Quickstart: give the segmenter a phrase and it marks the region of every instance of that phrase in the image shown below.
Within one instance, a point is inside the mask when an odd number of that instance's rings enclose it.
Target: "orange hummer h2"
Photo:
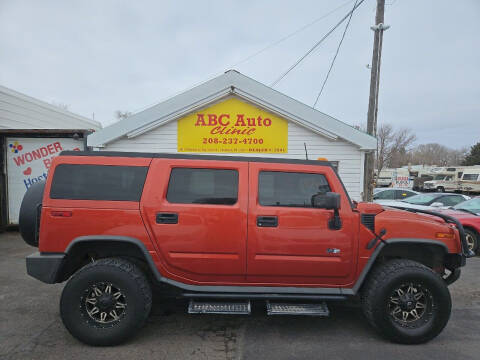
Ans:
[[[376,204],[352,202],[336,172],[328,162],[284,159],[170,154],[95,152],[64,152],[54,160],[46,182],[34,184],[24,197],[20,215],[20,230],[26,242],[40,250],[27,258],[27,273],[48,284],[68,281],[61,296],[60,309],[63,322],[72,335],[86,343],[94,345],[113,345],[126,340],[142,326],[151,311],[152,287],[160,285],[176,296],[189,298],[189,313],[249,313],[251,300],[264,300],[269,315],[328,315],[327,302],[345,300],[358,295],[367,320],[387,338],[400,343],[420,343],[430,340],[442,331],[450,317],[451,299],[447,286],[458,278],[468,256],[463,227],[454,219],[441,214],[385,208]]]

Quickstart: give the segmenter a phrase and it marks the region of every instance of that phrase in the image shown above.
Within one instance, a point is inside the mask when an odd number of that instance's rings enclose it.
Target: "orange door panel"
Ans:
[[[358,215],[352,211],[348,200],[342,195],[341,210],[342,228],[338,230],[329,229],[328,222],[333,216],[333,210],[317,209],[309,207],[271,206],[262,206],[259,201],[259,175],[261,171],[272,172],[292,172],[292,165],[261,163],[250,163],[249,174],[250,189],[249,198],[247,272],[249,282],[273,283],[297,285],[306,284],[325,285],[344,285],[350,283],[353,279],[354,259],[353,255],[356,251],[356,236],[358,228]],[[335,177],[333,170],[329,168],[306,165],[295,166],[295,171],[310,174],[323,174],[327,179]],[[330,181],[330,188],[332,192],[344,193],[340,183]],[[291,196],[296,196],[293,192],[298,190],[294,189]]]
[[[149,230],[157,245],[164,269],[172,279],[190,282],[232,282],[245,281],[246,265],[246,247],[248,176],[248,164],[239,162],[190,160],[182,159],[153,159],[141,203],[142,215]],[[170,174],[177,169],[195,169],[232,170],[238,174],[238,193],[236,202],[230,205],[222,204],[223,199],[211,199],[205,198],[205,202],[217,202],[216,204],[206,203],[180,203],[184,201],[188,202],[189,187],[196,186],[191,180],[182,187],[177,184],[169,184]],[[199,191],[210,191],[201,187],[220,186],[206,181],[199,173],[198,181],[203,181]],[[169,186],[177,189],[176,200],[166,199]],[[177,177],[178,182],[187,181]]]

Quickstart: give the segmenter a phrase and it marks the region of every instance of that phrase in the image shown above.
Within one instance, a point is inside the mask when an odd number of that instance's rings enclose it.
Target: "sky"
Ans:
[[[70,1],[0,0],[0,84],[44,101],[67,104],[70,111],[99,121],[105,126],[115,121],[115,110],[137,112],[233,68],[265,84],[269,85],[305,53],[353,7],[354,1],[344,0],[282,1],[251,0],[233,1]],[[384,35],[379,98],[378,124],[388,123],[397,128],[409,128],[417,135],[417,144],[436,142],[452,148],[469,147],[480,140],[480,0],[386,0],[385,23],[391,26]],[[373,33],[369,26],[374,24],[376,0],[366,0],[354,14],[330,77],[316,107],[321,111],[351,125],[365,125],[367,116],[370,72],[366,65],[372,62]],[[343,30],[343,24],[274,88],[310,106],[314,103],[335,52]],[[312,22],[314,23],[285,40],[250,58],[254,54]],[[338,9],[326,18],[319,19],[334,9]]]

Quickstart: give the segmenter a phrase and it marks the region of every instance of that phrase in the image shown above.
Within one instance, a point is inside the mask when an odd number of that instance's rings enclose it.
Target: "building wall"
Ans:
[[[5,129],[73,129],[98,130],[102,126],[97,122],[62,109],[58,107],[17,92],[0,85],[0,130]]]
[[[304,141],[306,143],[308,152],[309,159],[316,159],[320,157],[326,158],[330,161],[339,161],[339,174],[351,198],[355,200],[360,200],[360,194],[362,190],[363,176],[363,154],[355,145],[342,141],[330,141],[324,137],[293,123],[288,122],[288,154],[258,154],[258,156],[292,158],[305,159]],[[157,152],[162,152],[173,153],[177,152],[177,122],[173,121],[165,125],[156,128],[146,133],[130,139],[122,138],[110,143],[100,150],[109,151]],[[254,156],[257,154],[234,154],[235,155]],[[224,154],[221,155],[234,155],[233,154]]]

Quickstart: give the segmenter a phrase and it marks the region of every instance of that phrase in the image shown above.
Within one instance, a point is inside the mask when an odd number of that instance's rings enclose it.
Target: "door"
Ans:
[[[246,269],[246,244],[248,180],[248,163],[239,162],[174,159],[153,159],[142,199],[142,213],[158,248],[162,264],[169,276],[181,281],[187,280],[199,282],[221,282],[244,281]]]
[[[328,179],[337,176],[331,168],[308,165],[297,165],[293,173],[290,165],[281,164],[249,163],[249,181],[250,185],[248,225],[247,281],[254,282],[285,285],[314,284],[318,286],[345,285],[353,282],[353,270],[356,265],[355,256],[357,250],[358,214],[353,211],[340,183],[329,183]],[[328,223],[334,214],[332,210],[311,208],[311,196],[330,191],[342,194],[340,214],[342,222],[341,230],[330,229]]]

